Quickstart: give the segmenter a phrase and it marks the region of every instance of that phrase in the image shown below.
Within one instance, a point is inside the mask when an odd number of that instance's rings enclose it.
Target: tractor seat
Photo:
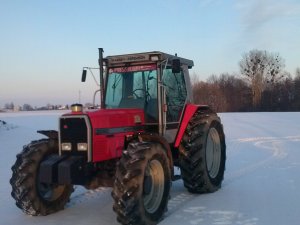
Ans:
[[[140,99],[126,98],[122,98],[119,105],[119,108],[137,108],[144,109],[145,99]]]
[[[146,120],[149,122],[158,122],[158,103],[157,99],[151,99],[146,103],[145,108]]]
[[[145,105],[145,99],[143,98],[139,99],[127,98],[122,98],[119,105],[119,108],[135,108],[144,109],[145,111],[146,122],[158,122],[158,108],[157,103],[158,105],[157,99],[150,99]]]

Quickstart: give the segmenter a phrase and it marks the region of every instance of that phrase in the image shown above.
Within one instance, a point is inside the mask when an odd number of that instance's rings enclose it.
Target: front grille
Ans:
[[[79,155],[85,154],[86,156],[86,152],[81,152],[77,151],[77,143],[88,143],[88,130],[85,118],[81,117],[69,117],[71,118],[66,117],[62,117],[61,119],[60,117],[60,143],[71,143],[72,147],[72,151],[63,151],[63,154],[72,154],[76,155],[81,154]]]

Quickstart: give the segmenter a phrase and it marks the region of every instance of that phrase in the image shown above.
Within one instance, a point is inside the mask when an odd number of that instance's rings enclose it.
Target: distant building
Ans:
[[[13,111],[16,112],[22,111],[20,110],[22,109],[21,106],[15,105],[14,105]]]

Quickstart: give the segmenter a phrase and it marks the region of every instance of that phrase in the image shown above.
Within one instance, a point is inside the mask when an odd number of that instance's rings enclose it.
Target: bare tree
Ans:
[[[33,110],[33,107],[29,104],[24,104],[22,108],[23,111],[29,111]]]
[[[214,110],[220,112],[228,112],[249,111],[251,104],[249,96],[251,92],[249,85],[246,84],[245,81],[233,75],[226,73],[222,73],[220,76],[212,75],[208,78],[206,82],[201,81],[197,81],[193,83],[193,91],[194,99],[197,104],[206,104],[210,106]]]
[[[218,84],[223,96],[225,96],[227,104],[226,112],[227,111],[233,112],[249,110],[249,106],[251,106],[251,101],[249,105],[249,97],[248,97],[251,92],[250,88],[249,87],[243,80],[238,77],[234,75],[231,75],[227,73],[222,73],[219,77],[217,81]]]
[[[226,99],[224,95],[222,93],[217,83],[209,83],[201,81],[193,85],[194,86],[193,91],[195,103],[209,105],[214,111],[218,112],[222,112],[226,111],[227,105]]]
[[[260,105],[263,91],[267,85],[272,85],[281,80],[284,76],[283,72],[284,64],[283,60],[278,54],[270,53],[266,51],[256,50],[252,50],[249,52],[244,54],[239,64],[241,73],[246,79],[249,83],[251,87],[252,93],[252,105],[256,110]]]
[[[280,80],[280,81],[275,83],[271,86],[266,87],[266,88],[263,92],[262,100],[261,109],[265,111],[287,111],[292,109],[292,105],[294,100],[294,85],[293,80],[290,74],[289,73],[285,73],[285,79]]]
[[[4,107],[5,109],[12,110],[14,109],[14,103],[12,102],[10,103],[6,103]]]
[[[300,79],[300,68],[297,68],[296,71],[296,77],[299,77]]]
[[[293,106],[294,104],[294,110],[299,111],[300,111],[300,68],[297,68],[296,71],[296,75],[294,79],[294,101]]]

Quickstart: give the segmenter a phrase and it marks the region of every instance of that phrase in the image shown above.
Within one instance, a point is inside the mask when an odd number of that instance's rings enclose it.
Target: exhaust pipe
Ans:
[[[99,52],[99,58],[98,62],[99,64],[100,80],[100,90],[101,94],[100,92],[101,100],[100,98],[101,104],[101,109],[104,109],[105,108],[104,101],[104,95],[105,91],[104,87],[104,83],[103,66],[103,48],[98,48]]]

